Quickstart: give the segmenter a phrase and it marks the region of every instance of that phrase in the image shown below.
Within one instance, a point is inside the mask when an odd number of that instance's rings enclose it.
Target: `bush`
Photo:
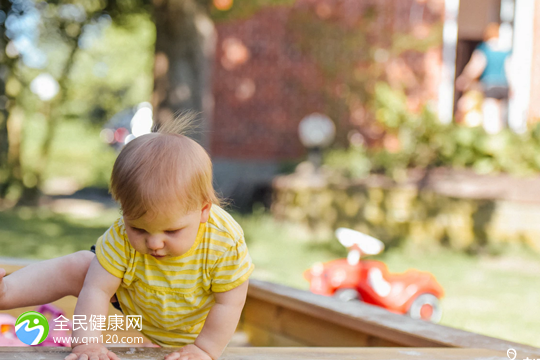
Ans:
[[[524,134],[518,134],[506,129],[495,135],[488,134],[481,128],[471,128],[452,123],[447,125],[440,123],[436,116],[426,105],[420,113],[408,111],[405,94],[395,90],[385,83],[380,82],[375,86],[374,99],[371,107],[377,122],[384,130],[384,135],[380,144],[369,147],[352,145],[349,149],[332,149],[325,157],[325,163],[328,167],[341,170],[351,177],[364,177],[371,173],[383,173],[397,180],[409,169],[441,167],[470,168],[481,174],[502,172],[522,176],[538,173],[540,169],[540,130],[539,126]]]

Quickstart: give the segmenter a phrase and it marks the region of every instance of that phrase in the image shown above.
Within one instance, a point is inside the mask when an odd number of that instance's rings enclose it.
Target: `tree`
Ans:
[[[188,110],[200,113],[201,122],[199,131],[193,136],[204,146],[209,146],[207,137],[212,108],[211,73],[214,58],[215,38],[215,30],[210,14],[210,0],[164,0],[154,2],[154,17],[156,28],[155,63],[154,68],[154,91],[152,100],[154,108],[154,119],[157,125],[172,120],[179,111]]]
[[[212,0],[142,0],[76,1],[56,0],[44,1],[22,0],[0,0],[3,9],[0,15],[0,96],[0,199],[9,198],[27,204],[36,203],[49,161],[52,146],[58,126],[67,118],[89,118],[96,114],[102,120],[112,108],[103,109],[104,97],[123,98],[122,89],[114,91],[106,87],[88,88],[87,82],[74,84],[74,70],[84,53],[80,46],[86,31],[102,19],[108,17],[117,25],[129,27],[129,15],[145,13],[153,15],[156,30],[153,102],[155,124],[170,120],[179,112],[189,110],[201,113],[200,130],[194,136],[204,146],[208,146],[208,133],[212,109],[211,72],[214,60],[215,32],[213,21],[246,16],[267,5],[289,3],[293,0],[238,0],[224,11],[217,10]],[[47,123],[36,166],[21,163],[21,148],[25,141],[22,130],[33,113],[42,113]],[[45,72],[51,74],[58,85],[58,94],[49,100],[41,101],[30,89],[30,84],[37,75]],[[50,57],[45,63],[31,63],[32,56],[24,52],[29,49],[20,48],[16,38],[24,29],[33,31],[30,50]],[[94,108],[85,107],[86,114],[79,113],[73,114],[70,104],[74,97],[81,97],[81,86],[91,96]],[[12,26],[29,14],[33,16],[33,25]]]
[[[149,3],[144,1],[109,1],[105,2],[85,1],[39,1],[25,0],[19,1],[1,0],[0,23],[0,106],[3,99],[6,105],[0,108],[0,199],[4,199],[11,194],[11,200],[18,200],[18,204],[33,204],[37,203],[55,134],[59,124],[68,116],[66,106],[72,86],[72,71],[81,48],[80,43],[83,35],[105,17],[111,18],[119,24],[123,24],[129,15],[149,11]],[[44,116],[47,124],[39,156],[34,167],[21,166],[21,146],[25,140],[21,133],[26,119],[32,112],[41,112]],[[58,85],[58,93],[44,99],[37,93],[33,94],[36,90],[30,91],[30,83],[39,73],[46,74]]]

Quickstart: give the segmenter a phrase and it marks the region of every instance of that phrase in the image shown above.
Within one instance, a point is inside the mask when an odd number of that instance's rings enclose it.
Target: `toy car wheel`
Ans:
[[[416,319],[420,319],[433,322],[434,323],[438,323],[442,316],[442,311],[439,299],[432,294],[425,293],[420,295],[414,300],[409,309],[408,314],[411,318]]]
[[[348,289],[341,289],[337,290],[334,294],[334,298],[335,297],[340,300],[345,302],[352,301],[361,301],[361,297],[357,290],[350,288],[346,288]]]

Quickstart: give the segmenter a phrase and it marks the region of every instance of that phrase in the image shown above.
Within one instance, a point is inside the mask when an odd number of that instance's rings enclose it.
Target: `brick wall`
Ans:
[[[214,116],[211,149],[213,155],[243,159],[260,159],[269,160],[299,157],[304,150],[298,140],[296,129],[301,118],[310,112],[317,111],[323,100],[317,91],[304,91],[323,87],[323,79],[314,63],[302,56],[287,39],[286,24],[289,8],[273,8],[261,11],[251,19],[218,25],[217,58],[214,79],[215,112]],[[239,53],[245,50],[247,59],[243,61],[240,54],[234,55],[235,51]]]
[[[346,78],[340,82],[339,76],[330,79],[321,68],[321,64],[301,50],[295,37],[298,31],[291,31],[291,19],[294,15],[308,13],[324,21],[329,21],[348,29],[361,28],[366,30],[367,46],[358,50],[360,55],[372,52],[377,48],[387,48],[392,45],[394,33],[409,34],[420,41],[431,33],[433,25],[441,22],[444,0],[298,0],[293,7],[271,7],[263,9],[250,18],[217,23],[218,38],[214,76],[215,113],[212,126],[211,143],[212,156],[244,160],[267,160],[278,161],[303,157],[304,150],[298,139],[297,130],[298,124],[303,117],[314,112],[326,112],[330,108],[339,108],[332,117],[338,127],[338,139],[345,140],[348,131],[356,127],[370,126],[363,121],[355,121],[355,104],[343,100]],[[416,111],[426,102],[436,99],[440,64],[440,48],[432,48],[422,52],[410,50],[405,51],[395,58],[386,59],[383,74],[373,75],[390,79],[393,85],[405,89],[409,97],[411,110]],[[364,61],[357,64],[358,71],[369,73],[373,67]],[[370,11],[375,11],[377,15],[366,27]],[[342,78],[355,74],[342,74]]]

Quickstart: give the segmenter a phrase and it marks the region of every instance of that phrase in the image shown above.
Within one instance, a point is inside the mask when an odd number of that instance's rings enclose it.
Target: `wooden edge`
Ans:
[[[310,292],[268,282],[251,279],[249,284],[248,297],[259,299],[321,319],[397,343],[413,347],[440,347],[479,348],[505,352],[511,348],[524,356],[540,357],[540,349],[530,346],[486,336],[410,318],[389,312],[381,308],[363,303],[355,302],[349,302],[345,303],[333,298],[314,294]]]
[[[356,360],[360,359],[385,360],[508,360],[506,353],[483,349],[470,349],[448,348],[444,349],[422,348],[337,348],[333,347],[321,348],[312,347],[308,348],[303,347],[299,348],[236,348],[232,347],[225,350],[219,360],[331,360]],[[24,360],[29,359],[52,360],[61,360],[69,353],[70,349],[62,348],[26,347],[22,348],[8,348],[4,350],[0,349],[0,360]],[[156,360],[161,359],[175,349],[113,347],[110,349],[122,359],[127,360]]]

